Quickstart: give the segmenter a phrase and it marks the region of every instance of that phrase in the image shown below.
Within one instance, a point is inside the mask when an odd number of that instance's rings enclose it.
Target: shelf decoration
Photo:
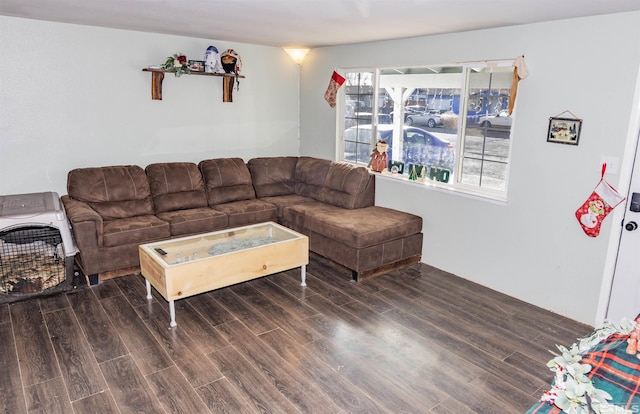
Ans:
[[[205,72],[210,73],[225,73],[220,60],[220,55],[218,50],[215,46],[211,45],[207,49],[205,53]]]
[[[172,73],[177,77],[184,75],[198,75],[223,77],[223,102],[233,102],[232,93],[235,82],[239,85],[239,79],[245,77],[239,74],[242,66],[242,62],[239,55],[231,49],[229,49],[218,56],[216,47],[210,46],[207,50],[205,57],[205,61],[194,60],[188,61],[185,55],[178,53],[168,57],[163,65],[146,67],[141,70],[152,73],[152,100],[162,100],[162,85],[165,73]],[[227,67],[225,67],[225,58],[227,58]]]
[[[178,53],[168,57],[165,62],[161,67],[168,72],[173,72],[177,78],[184,74],[189,74],[191,71],[189,66],[187,62],[187,57],[182,54]]]
[[[559,143],[578,146],[581,130],[582,120],[569,111],[567,110],[557,115],[549,118],[549,125],[547,137],[547,142]]]

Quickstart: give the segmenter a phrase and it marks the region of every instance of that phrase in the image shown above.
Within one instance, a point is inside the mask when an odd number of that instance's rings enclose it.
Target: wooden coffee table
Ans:
[[[141,245],[139,249],[141,272],[146,281],[147,299],[151,299],[151,285],[169,302],[170,318],[170,327],[176,327],[174,300],[180,299],[297,267],[301,267],[301,285],[306,286],[306,266],[309,260],[308,237],[273,222],[253,225]]]

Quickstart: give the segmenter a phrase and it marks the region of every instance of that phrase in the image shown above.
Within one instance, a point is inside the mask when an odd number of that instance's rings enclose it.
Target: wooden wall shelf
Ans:
[[[182,76],[192,75],[223,77],[223,102],[232,102],[232,92],[234,84],[236,78],[246,78],[242,75],[213,73],[203,72],[191,72]],[[162,85],[164,78],[164,74],[167,73],[174,74],[174,72],[162,69],[143,68],[142,71],[152,73],[152,100],[162,100]]]

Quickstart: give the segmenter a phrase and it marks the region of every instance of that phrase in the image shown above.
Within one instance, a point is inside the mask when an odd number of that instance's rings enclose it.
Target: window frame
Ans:
[[[485,68],[506,67],[513,68],[511,60],[498,60],[473,61],[435,65],[423,65],[376,67],[343,68],[342,73],[364,72],[373,73],[373,95],[371,133],[371,146],[374,147],[377,134],[380,89],[379,89],[381,72],[385,70],[400,70],[457,67],[462,67],[459,108],[464,108],[464,117],[460,113],[456,132],[454,178],[453,182],[446,183],[430,180],[419,182],[408,180],[408,174],[378,174],[383,177],[410,184],[414,187],[436,189],[502,202],[508,201],[509,182],[511,169],[515,120],[515,109],[512,115],[512,122],[508,137],[510,141],[508,150],[504,182],[504,190],[489,188],[461,182],[464,154],[464,147],[468,117],[467,113],[471,78],[470,73],[472,69]],[[338,95],[336,118],[336,135],[337,139],[336,152],[336,160],[362,165],[362,163],[344,160],[344,147],[346,88],[341,88]]]

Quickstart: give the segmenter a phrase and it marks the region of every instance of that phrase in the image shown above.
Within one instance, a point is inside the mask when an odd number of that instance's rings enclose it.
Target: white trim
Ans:
[[[396,182],[405,185],[421,188],[427,191],[435,191],[452,194],[458,196],[489,202],[499,205],[507,205],[508,201],[504,194],[491,194],[485,189],[481,191],[474,191],[475,187],[471,186],[467,187],[455,186],[430,180],[423,182],[417,182],[408,180],[408,176],[389,173],[384,173],[380,174],[376,174],[376,179],[386,180]]]

